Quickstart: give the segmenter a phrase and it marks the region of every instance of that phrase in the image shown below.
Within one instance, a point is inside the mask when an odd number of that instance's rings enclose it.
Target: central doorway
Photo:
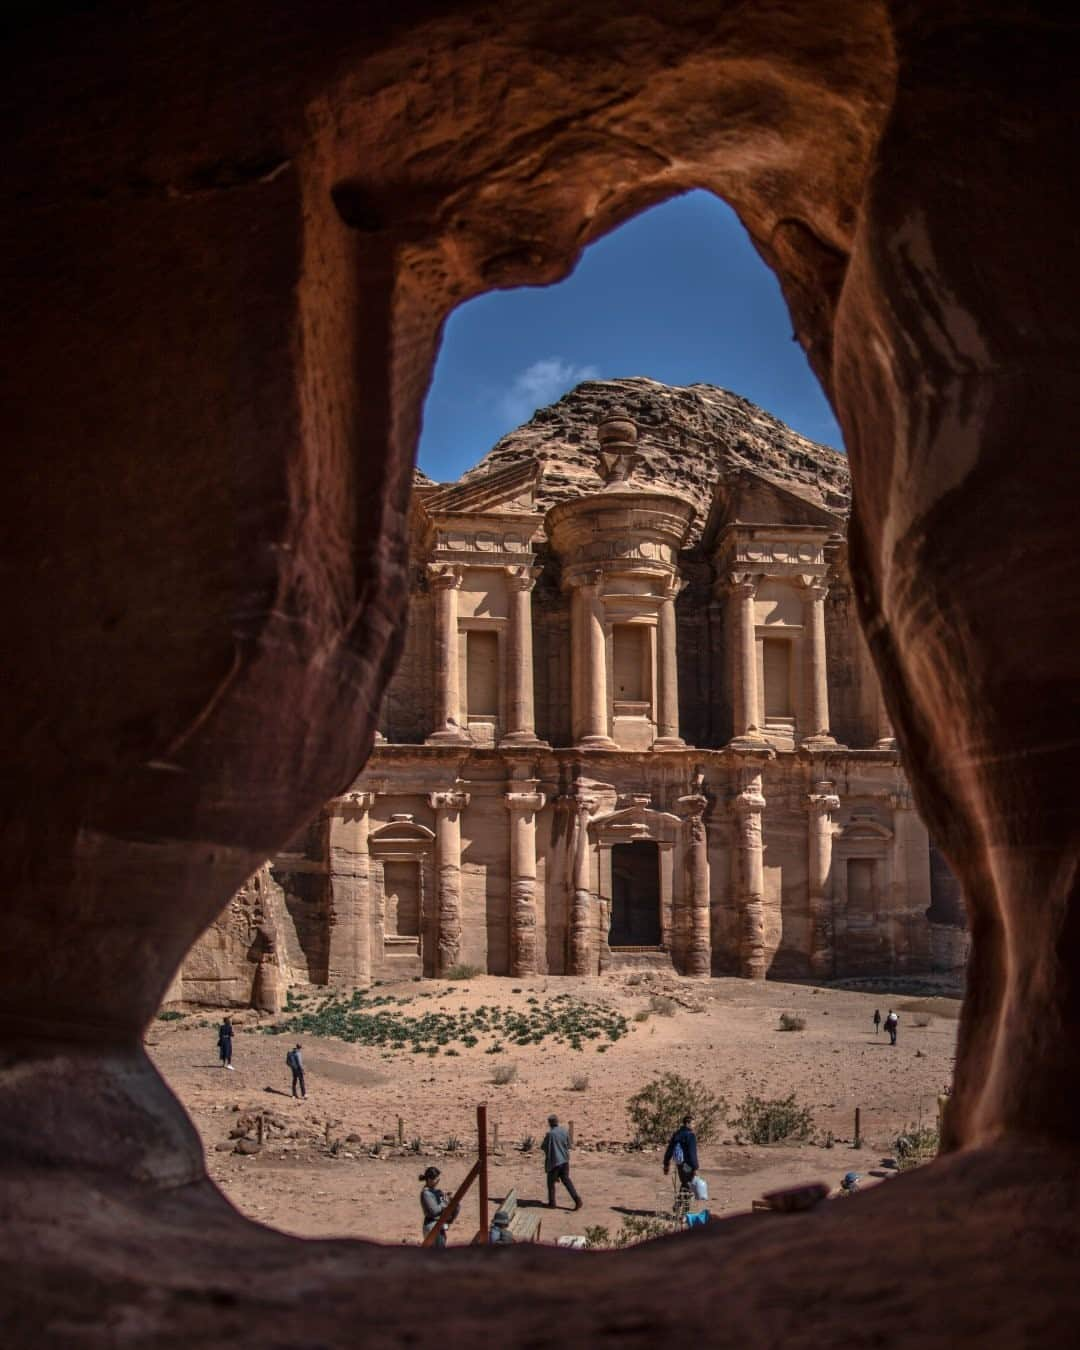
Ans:
[[[612,910],[609,939],[611,949],[633,947],[659,947],[661,942],[659,848],[653,840],[615,844],[612,848]]]

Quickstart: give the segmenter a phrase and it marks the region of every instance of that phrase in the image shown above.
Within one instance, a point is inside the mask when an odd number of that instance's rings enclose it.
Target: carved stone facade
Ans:
[[[956,895],[933,895],[932,873],[946,890],[950,881],[916,813],[851,602],[841,516],[746,468],[720,477],[703,524],[678,486],[635,483],[637,428],[618,410],[599,425],[601,483],[542,512],[535,508],[539,466],[527,462],[416,490],[412,521],[412,591],[405,654],[386,695],[375,750],[352,790],[330,803],[301,846],[263,869],[260,897],[288,933],[261,944],[278,953],[284,975],[331,983],[441,975],[460,962],[517,978],[539,973],[588,975],[619,965],[658,964],[683,974],[818,979],[927,970],[961,961],[966,944]],[[221,947],[212,930],[188,962],[172,996],[206,994],[204,946]]]

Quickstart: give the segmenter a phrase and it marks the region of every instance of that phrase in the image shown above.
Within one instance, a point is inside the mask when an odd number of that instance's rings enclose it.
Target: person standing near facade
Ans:
[[[422,1231],[425,1238],[429,1234],[450,1204],[450,1198],[437,1184],[441,1174],[435,1166],[430,1166],[418,1177],[424,1184],[420,1197],[422,1216]],[[433,1246],[440,1249],[445,1248],[447,1244],[446,1224],[435,1239]],[[457,1213],[450,1213],[447,1218],[447,1226],[454,1221]]]
[[[884,1025],[889,1035],[891,1044],[895,1046],[897,1042],[898,1020],[898,1015],[890,1008],[885,1019]]]
[[[302,1059],[301,1043],[297,1043],[293,1049],[286,1054],[286,1063],[292,1073],[292,1096],[306,1099],[306,1089],[304,1069]]]
[[[557,1116],[548,1116],[548,1129],[541,1146],[546,1173],[548,1198],[548,1208],[555,1208],[555,1186],[557,1181],[561,1181],[574,1203],[574,1211],[580,1210],[583,1203],[570,1177],[570,1153],[572,1146],[567,1129],[560,1125]]]
[[[875,1027],[875,1035],[879,1034],[881,1022],[882,1021],[880,1011],[879,1009],[875,1009],[872,1020]]]
[[[218,1047],[219,1055],[223,1069],[232,1070],[233,1028],[230,1017],[226,1017],[218,1029]]]
[[[691,1114],[686,1114],[682,1119],[681,1126],[671,1135],[663,1160],[663,1170],[665,1175],[669,1174],[670,1166],[674,1161],[681,1188],[689,1189],[698,1169],[699,1163],[696,1136],[692,1128],[693,1119]]]

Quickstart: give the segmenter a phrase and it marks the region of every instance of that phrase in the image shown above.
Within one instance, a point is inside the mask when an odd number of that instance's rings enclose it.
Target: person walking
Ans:
[[[230,1017],[226,1017],[218,1029],[218,1046],[219,1056],[223,1069],[232,1070],[233,1028]]]
[[[898,1021],[898,1016],[891,1008],[887,1014],[884,1025],[889,1035],[891,1045],[896,1045],[897,1041]]]
[[[669,1141],[663,1160],[663,1170],[665,1176],[669,1174],[671,1163],[675,1165],[681,1189],[689,1190],[699,1167],[696,1136],[692,1128],[693,1118],[689,1113],[682,1118],[682,1122]]]
[[[297,1043],[286,1055],[286,1063],[292,1073],[292,1094],[294,1098],[298,1096],[306,1100],[306,1087],[301,1044]]]
[[[420,1176],[419,1180],[424,1183],[420,1197],[423,1237],[427,1236],[450,1205],[450,1198],[437,1184],[441,1175],[440,1170],[430,1165]],[[456,1219],[456,1212],[451,1212],[447,1217],[446,1223],[434,1241],[433,1246],[440,1249],[445,1248],[447,1244],[447,1236],[446,1227]]]
[[[872,1020],[875,1027],[875,1035],[879,1034],[881,1022],[882,1021],[880,1011],[879,1009],[875,1009]]]
[[[547,1208],[555,1208],[555,1186],[557,1181],[561,1181],[574,1203],[574,1211],[580,1210],[583,1203],[570,1177],[570,1153],[572,1146],[567,1129],[560,1125],[557,1115],[549,1115],[548,1120],[549,1129],[542,1142],[541,1146],[546,1173],[548,1198]]]

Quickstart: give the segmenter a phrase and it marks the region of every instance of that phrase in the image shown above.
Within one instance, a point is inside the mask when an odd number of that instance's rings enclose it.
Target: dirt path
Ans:
[[[490,1172],[493,1201],[513,1186],[525,1201],[545,1199],[538,1142],[549,1111],[574,1124],[577,1145],[573,1173],[586,1205],[574,1215],[564,1194],[542,1220],[544,1241],[599,1223],[616,1232],[624,1213],[650,1213],[667,1204],[671,1185],[662,1177],[659,1152],[627,1152],[626,1099],[656,1073],[671,1070],[702,1080],[735,1111],[748,1093],[774,1098],[794,1092],[814,1115],[814,1143],[759,1148],[740,1142],[729,1125],[702,1152],[702,1172],[710,1186],[710,1211],[740,1212],[766,1190],[818,1179],[835,1186],[844,1172],[874,1166],[906,1124],[936,1120],[936,1095],[951,1076],[959,1001],[935,996],[920,982],[889,997],[824,988],[733,980],[699,982],[609,976],[600,980],[475,978],[464,985],[428,982],[371,991],[410,1000],[395,1010],[410,1017],[435,1012],[474,1014],[481,1006],[534,1010],[559,994],[627,1017],[630,1033],[617,1041],[585,1041],[580,1051],[550,1042],[520,1046],[491,1035],[470,1047],[455,1042],[434,1055],[307,1034],[261,1035],[276,1019],[245,1012],[237,1018],[233,1073],[216,1066],[216,1016],[195,1012],[179,1021],[155,1021],[147,1037],[149,1052],[189,1112],[206,1145],[210,1173],[242,1213],[298,1235],[368,1237],[388,1243],[419,1240],[418,1174],[431,1162],[443,1169],[443,1186],[454,1187],[475,1158],[475,1105],[485,1101],[501,1142]],[[268,1114],[262,1149],[248,1156],[232,1152],[239,1119],[254,1113]],[[283,1054],[298,1038],[304,1045],[309,1097],[293,1101]],[[872,1013],[891,1005],[901,1014],[897,1047],[873,1032]],[[451,1241],[467,1241],[477,1227],[476,1200],[471,1195]],[[866,1148],[850,1148],[855,1106],[861,1106]],[[805,1030],[779,1031],[781,1012],[805,1018]],[[671,1016],[647,1010],[653,999],[678,998]],[[419,1151],[400,1156],[396,1143],[400,1115],[407,1148],[416,1139]],[[515,1080],[495,1086],[494,1067],[513,1064]],[[499,1039],[505,1047],[497,1054],[485,1053]],[[831,1131],[836,1147],[821,1147]],[[447,1151],[456,1137],[462,1152]]]

